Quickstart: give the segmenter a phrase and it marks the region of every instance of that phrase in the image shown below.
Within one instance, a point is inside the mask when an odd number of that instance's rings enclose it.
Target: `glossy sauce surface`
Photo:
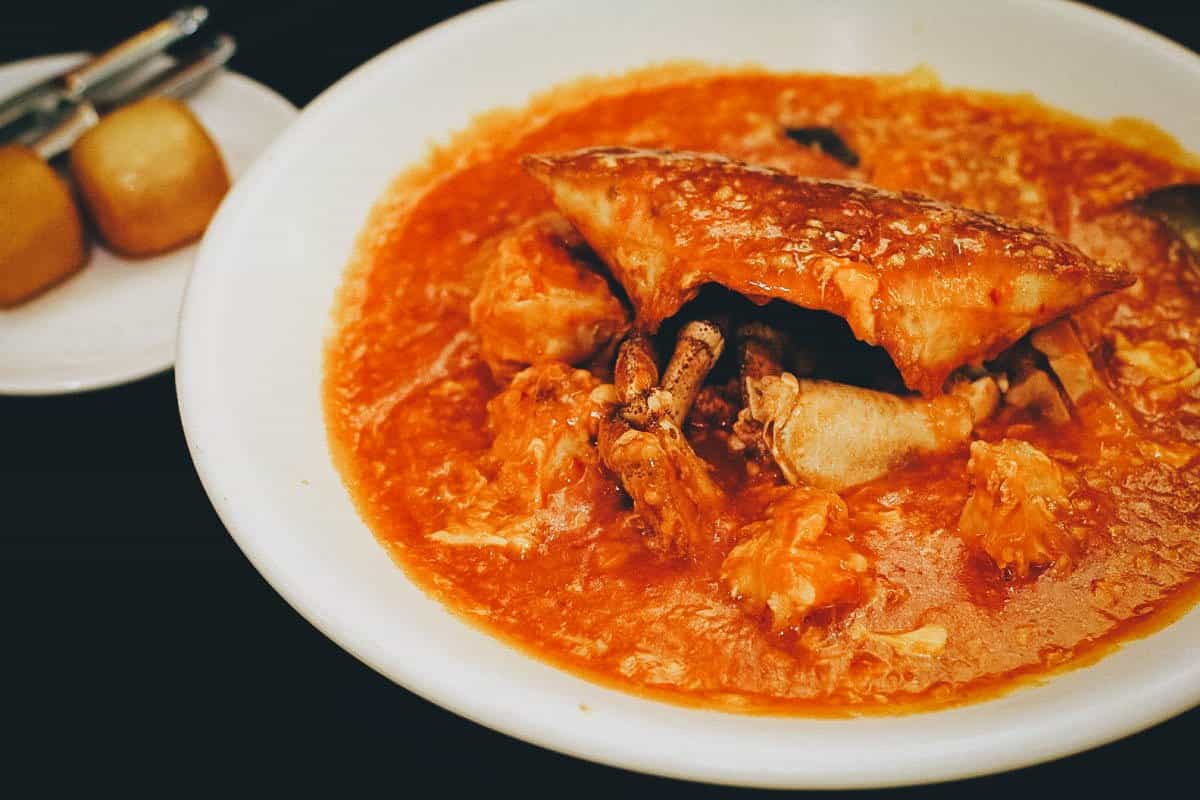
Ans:
[[[1160,224],[1126,209],[1125,201],[1159,185],[1200,180],[1183,156],[1148,127],[1128,122],[1100,129],[1023,99],[944,91],[922,75],[885,78],[723,73],[679,66],[568,87],[538,99],[526,111],[491,114],[395,183],[371,216],[335,309],[338,326],[326,353],[325,400],[331,450],[366,523],[413,579],[465,618],[549,661],[597,680],[668,699],[735,710],[816,714],[896,710],[959,702],[1098,653],[1114,642],[1176,614],[1194,596],[1200,561],[1200,385],[1188,385],[1186,361],[1200,356],[1200,283],[1187,252]],[[1139,276],[1138,284],[1076,313],[1076,324],[1113,394],[1083,403],[1070,423],[1056,427],[1011,408],[976,433],[986,441],[1014,438],[1031,442],[1072,472],[1072,519],[1083,543],[1070,568],[1039,570],[1025,580],[1005,574],[955,533],[969,490],[966,450],[916,463],[845,493],[854,545],[873,555],[877,591],[849,616],[832,611],[800,630],[776,631],[738,606],[716,576],[722,552],[690,561],[662,559],[646,549],[619,483],[604,475],[571,484],[574,514],[522,553],[431,538],[482,484],[505,480],[488,421],[488,403],[501,391],[484,363],[467,311],[481,281],[476,254],[486,240],[551,208],[544,190],[517,164],[522,154],[615,144],[713,152],[810,176],[856,179],[982,210],[1057,232],[1093,257],[1121,261]],[[725,429],[692,424],[687,435],[747,520],[759,512],[757,493],[782,480],[774,469],[752,469],[725,445]],[[854,168],[788,137],[786,129],[831,125],[860,157]],[[946,629],[945,645],[933,654],[888,637],[930,625]],[[1155,353],[1184,367],[1153,370]]]

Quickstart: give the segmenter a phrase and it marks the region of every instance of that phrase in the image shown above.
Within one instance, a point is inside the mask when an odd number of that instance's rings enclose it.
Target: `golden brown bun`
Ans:
[[[18,146],[0,147],[0,307],[13,306],[28,299],[83,267],[85,259],[83,227],[74,199],[66,182],[31,150]]]
[[[199,237],[207,226],[230,184],[220,153],[199,121],[184,104],[172,99],[155,97],[144,99],[107,115],[75,144],[70,153],[71,168],[81,194],[101,235],[114,250],[130,256],[144,256],[167,250]]]

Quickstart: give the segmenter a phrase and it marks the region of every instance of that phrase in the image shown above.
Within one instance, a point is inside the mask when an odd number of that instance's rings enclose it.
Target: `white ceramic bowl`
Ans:
[[[427,143],[466,125],[472,115],[495,106],[521,104],[531,93],[585,74],[619,71],[674,57],[737,65],[751,60],[776,69],[848,72],[902,71],[927,62],[951,85],[1033,91],[1050,103],[1093,117],[1133,115],[1156,121],[1193,150],[1200,150],[1200,58],[1169,41],[1107,15],[1068,3],[820,2],[621,2],[598,4],[523,2],[481,8],[405,41],[351,74],[316,100],[231,193],[203,244],[182,312],[177,379],[183,420],[197,468],[222,519],[253,563],[291,604],[342,647],[412,691],[477,722],[555,750],[635,770],[715,782],[774,787],[861,787],[934,781],[1014,768],[1092,747],[1156,723],[1200,701],[1200,612],[1089,667],[980,705],[908,717],[823,720],[747,717],[673,707],[602,688],[537,662],[460,621],[408,582],[357,516],[327,452],[319,389],[332,298],[368,210],[397,172],[424,154]]]

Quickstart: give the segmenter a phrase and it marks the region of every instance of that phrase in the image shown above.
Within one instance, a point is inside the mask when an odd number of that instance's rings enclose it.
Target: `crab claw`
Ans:
[[[605,465],[617,474],[645,526],[648,546],[665,555],[681,557],[694,556],[720,539],[727,526],[724,516],[728,498],[711,477],[708,465],[692,450],[680,428],[704,379],[724,349],[724,337],[718,325],[708,321],[689,322],[680,332],[674,353],[663,374],[661,384],[652,345],[644,336],[633,335],[620,346],[614,376],[619,404],[599,427],[598,446]]]

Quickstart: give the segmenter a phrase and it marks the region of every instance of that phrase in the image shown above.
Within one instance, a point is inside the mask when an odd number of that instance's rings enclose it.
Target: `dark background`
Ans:
[[[242,557],[209,505],[188,456],[178,417],[172,373],[119,388],[65,398],[0,398],[0,743],[0,787],[12,787],[21,772],[48,789],[68,780],[100,788],[138,785],[171,795],[200,782],[239,793],[252,781],[274,794],[287,782],[311,787],[332,779],[340,786],[383,778],[390,793],[466,792],[741,796],[737,791],[651,778],[577,761],[518,742],[453,716],[397,687],[333,645],[286,605]],[[349,70],[392,44],[475,3],[413,3],[378,0],[209,0],[215,26],[235,34],[242,46],[232,65],[302,106]],[[1179,787],[1185,797],[1193,792],[1200,709],[1124,741],[1049,765],[962,783],[898,791],[896,795],[1022,794],[1050,789],[1084,792]],[[0,9],[0,63],[53,52],[99,49],[158,18],[177,4],[169,2],[13,2]],[[1200,11],[1196,3],[1099,3],[1196,49],[1200,49]]]

